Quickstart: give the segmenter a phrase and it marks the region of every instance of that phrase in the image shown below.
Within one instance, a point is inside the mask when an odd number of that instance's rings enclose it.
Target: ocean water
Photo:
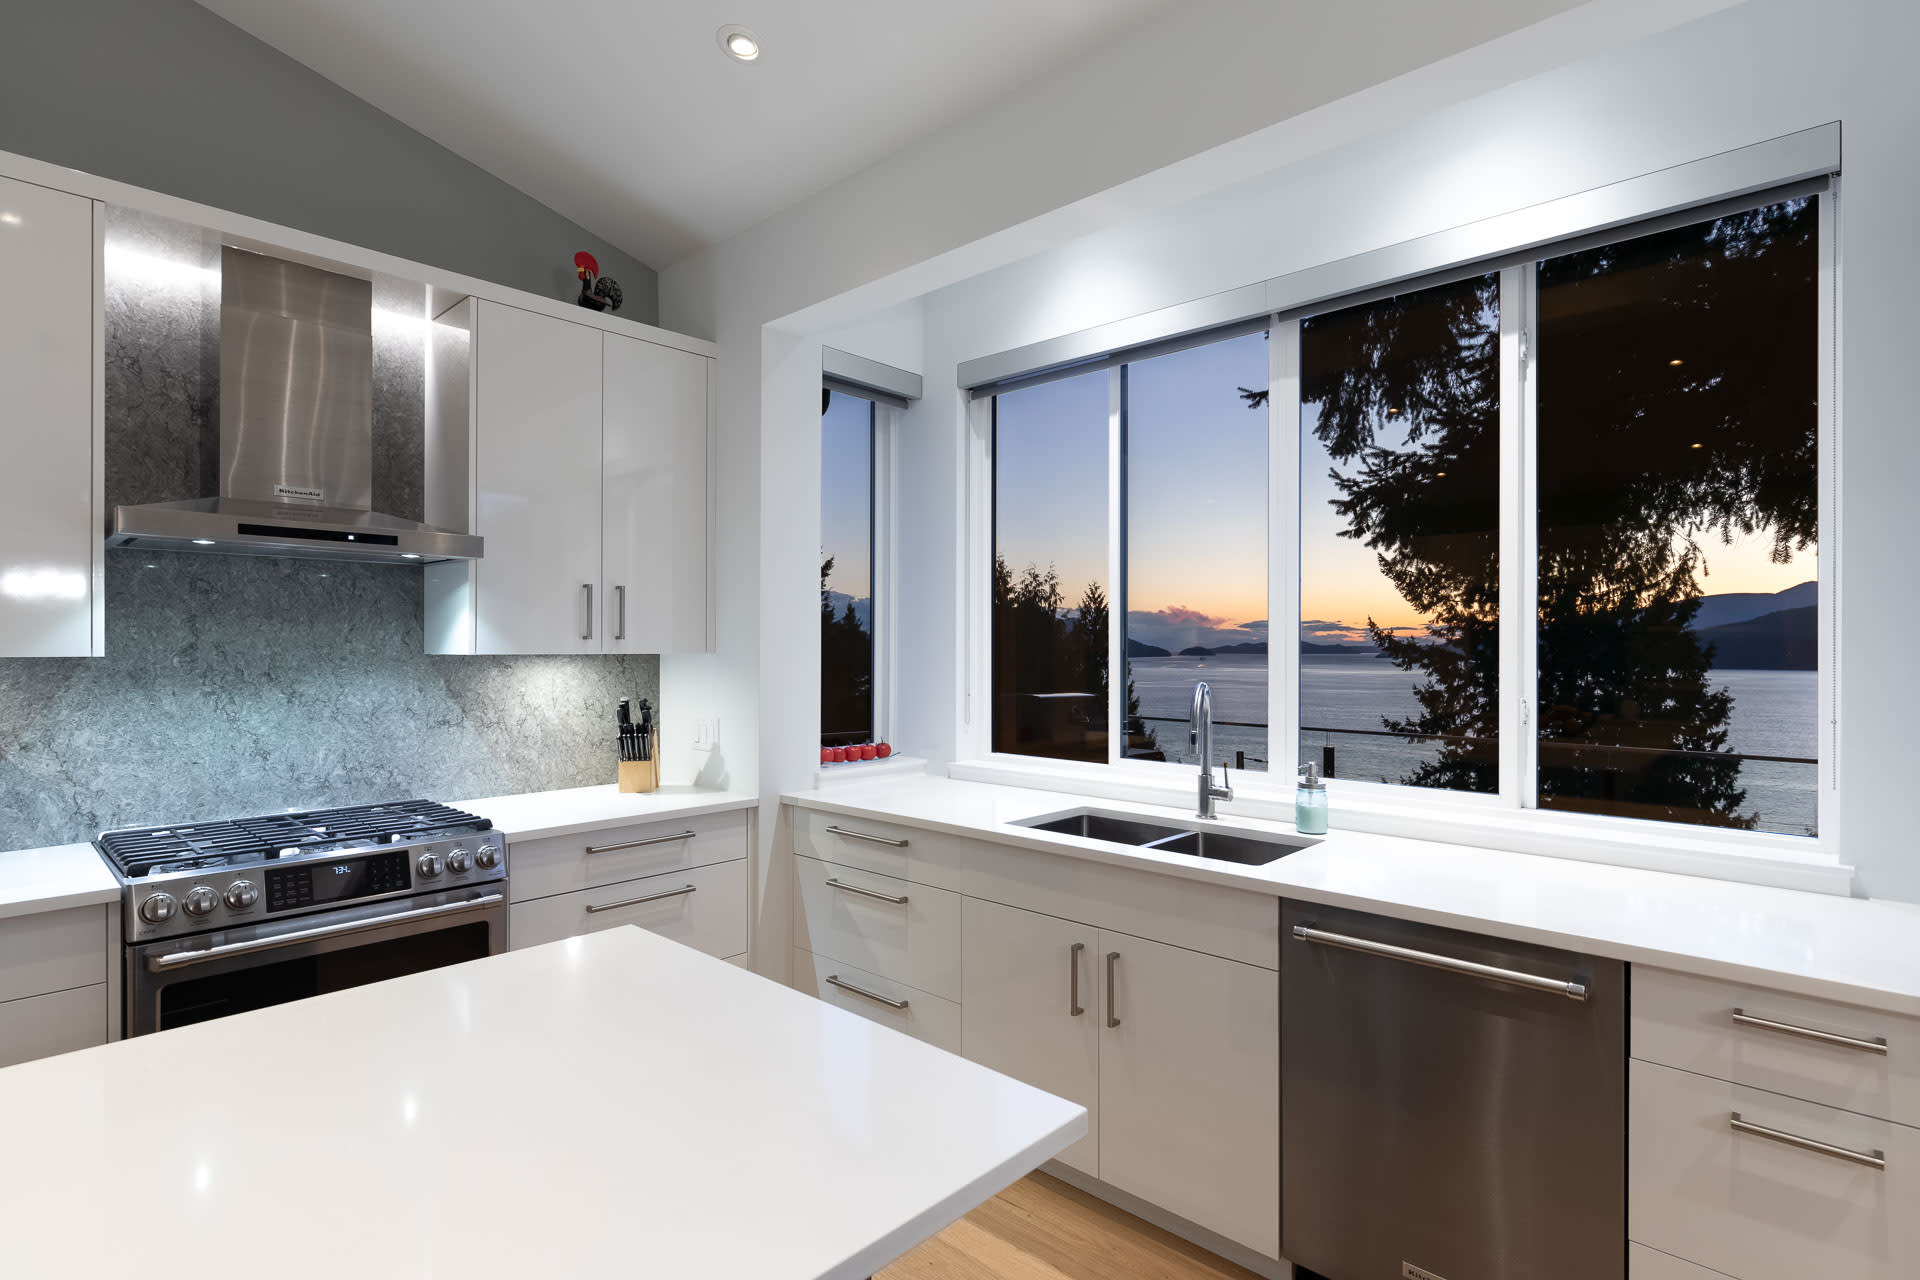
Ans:
[[[1396,781],[1436,753],[1432,747],[1338,731],[1380,729],[1382,719],[1408,717],[1418,712],[1414,676],[1372,656],[1302,655],[1301,662],[1302,724],[1330,732],[1303,732],[1303,747],[1317,756],[1324,745],[1334,746],[1336,777]],[[1194,764],[1187,728],[1194,683],[1205,679],[1213,692],[1217,760],[1244,751],[1247,769],[1265,769],[1269,760],[1266,658],[1249,654],[1208,657],[1136,658],[1130,665],[1142,712],[1169,761]],[[1727,749],[1738,754],[1814,758],[1818,749],[1818,677],[1816,672],[1716,670],[1712,678],[1734,695]],[[1750,760],[1743,765],[1740,782],[1747,790],[1746,811],[1760,814],[1760,829],[1808,835],[1815,829],[1816,766]]]

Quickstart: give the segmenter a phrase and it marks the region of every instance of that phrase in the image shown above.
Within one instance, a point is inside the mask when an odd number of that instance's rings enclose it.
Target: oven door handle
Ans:
[[[199,950],[173,952],[148,957],[147,966],[150,971],[159,972],[230,957],[274,949],[295,943],[362,932],[399,923],[468,911],[503,903],[505,895],[494,893],[460,902],[415,909],[360,921],[313,928],[242,942],[221,945]]]

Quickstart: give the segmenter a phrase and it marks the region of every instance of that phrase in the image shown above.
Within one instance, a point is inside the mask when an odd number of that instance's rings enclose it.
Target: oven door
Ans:
[[[190,937],[169,939],[127,948],[125,1035],[141,1035],[497,954],[508,950],[507,886],[500,882],[464,889],[397,899]]]

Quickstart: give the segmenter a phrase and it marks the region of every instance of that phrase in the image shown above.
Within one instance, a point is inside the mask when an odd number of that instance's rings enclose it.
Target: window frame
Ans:
[[[1301,612],[1299,325],[1308,316],[1495,271],[1500,280],[1500,753],[1498,793],[1474,794],[1334,778],[1327,783],[1339,826],[1631,865],[1670,866],[1733,878],[1845,892],[1838,880],[1842,775],[1838,759],[1837,695],[1841,678],[1836,601],[1842,554],[1839,343],[1841,178],[1834,174],[1773,183],[1493,253],[1442,271],[1426,272],[1268,314],[1270,393],[1268,403],[1268,593],[1270,618],[1296,624]],[[1539,260],[1806,195],[1818,196],[1818,586],[1816,835],[1806,836],[1537,809],[1537,653],[1533,616],[1537,591],[1536,267]],[[991,751],[991,706],[975,696],[991,676],[990,576],[993,541],[993,393],[976,388],[967,408],[963,588],[962,704],[954,774],[1144,800],[1194,789],[1194,767],[1125,758],[1123,733],[1110,733],[1106,764],[1050,760]],[[1269,770],[1234,776],[1242,800],[1224,807],[1251,817],[1289,818],[1299,755],[1300,663],[1275,663],[1277,640],[1268,651]],[[1055,376],[1072,376],[1106,364],[1110,387],[1108,535],[1111,609],[1126,609],[1124,474],[1125,364],[1172,345],[1195,346],[1243,333],[1251,318],[1077,362]],[[1125,724],[1125,625],[1110,625],[1109,724]],[[1002,380],[1007,390],[1036,378]]]

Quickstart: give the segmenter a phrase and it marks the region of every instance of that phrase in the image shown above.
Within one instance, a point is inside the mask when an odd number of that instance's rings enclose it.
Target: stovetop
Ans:
[[[255,866],[286,857],[333,849],[397,846],[428,840],[451,832],[470,833],[491,830],[491,821],[428,800],[407,801],[268,815],[258,817],[103,832],[94,845],[126,882],[196,870]]]

